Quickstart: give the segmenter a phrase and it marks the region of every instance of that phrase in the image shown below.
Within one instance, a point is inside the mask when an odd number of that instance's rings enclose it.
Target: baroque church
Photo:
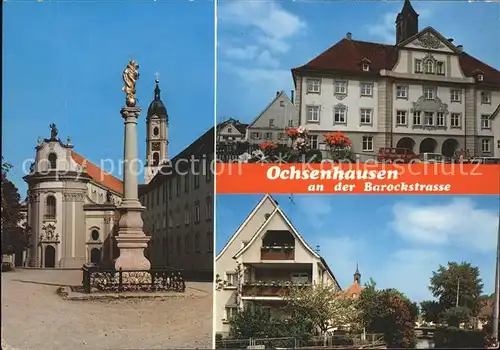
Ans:
[[[28,183],[27,208],[27,225],[32,228],[31,241],[24,264],[31,267],[43,267],[78,268],[87,263],[94,263],[103,266],[113,266],[113,261],[119,254],[115,239],[119,215],[116,209],[120,204],[123,193],[123,182],[91,162],[75,151],[70,139],[64,142],[58,137],[58,131],[55,125],[51,124],[51,138],[39,139],[36,148],[35,161],[31,166],[29,174],[23,178]],[[146,186],[154,177],[160,168],[167,160],[168,117],[166,109],[160,98],[159,82],[157,78],[154,98],[148,109],[146,119],[146,162],[144,173]]]

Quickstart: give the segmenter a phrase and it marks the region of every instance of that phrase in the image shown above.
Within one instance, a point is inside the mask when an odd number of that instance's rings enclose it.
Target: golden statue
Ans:
[[[127,107],[135,107],[137,102],[136,93],[136,82],[139,78],[139,65],[133,60],[131,60],[122,74],[122,78],[125,85],[121,88],[126,94],[126,103]]]

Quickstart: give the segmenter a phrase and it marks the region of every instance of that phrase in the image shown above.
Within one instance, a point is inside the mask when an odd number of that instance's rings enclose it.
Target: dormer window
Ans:
[[[477,69],[473,71],[473,75],[474,75],[477,82],[482,82],[484,79],[484,72],[481,70],[479,69]]]
[[[363,57],[361,64],[363,72],[364,71],[370,71],[370,67],[371,61],[369,60],[365,57],[364,59]]]
[[[228,133],[232,133],[232,128],[230,127],[228,127],[227,131]]]

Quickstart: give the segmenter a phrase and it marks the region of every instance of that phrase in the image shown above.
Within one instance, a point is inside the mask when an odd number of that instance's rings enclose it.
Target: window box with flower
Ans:
[[[346,160],[353,161],[352,148],[352,143],[348,136],[341,132],[336,131],[338,132],[328,133],[323,136],[326,145],[330,152],[333,161],[341,161]]]

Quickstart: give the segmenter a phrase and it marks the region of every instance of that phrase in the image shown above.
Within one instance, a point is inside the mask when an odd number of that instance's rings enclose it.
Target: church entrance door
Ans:
[[[55,249],[54,247],[49,245],[50,246],[46,246],[45,250],[44,259],[44,266],[47,268],[54,268],[55,266]]]
[[[99,265],[101,262],[101,250],[97,248],[93,248],[91,251],[91,263]]]

